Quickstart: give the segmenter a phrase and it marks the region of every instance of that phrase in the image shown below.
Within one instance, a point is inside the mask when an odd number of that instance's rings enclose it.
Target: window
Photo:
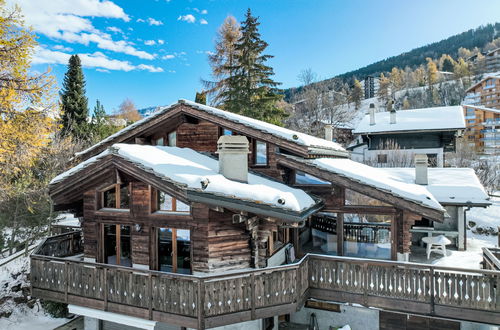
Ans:
[[[103,225],[104,235],[104,262],[108,264],[120,265],[129,267],[132,265],[131,256],[131,226],[121,225]]]
[[[255,140],[254,147],[254,164],[257,165],[267,165],[268,158],[267,157],[267,143],[261,141]]]
[[[160,146],[164,146],[164,139],[163,137],[155,140],[155,145]]]
[[[129,209],[130,205],[130,186],[127,182],[123,184],[115,184],[107,189],[101,192],[101,208],[124,209]]]
[[[289,228],[278,227],[275,231],[274,229],[268,239],[268,254],[271,255],[285,245],[290,242],[290,235]]]
[[[189,274],[191,273],[191,251],[190,230],[185,229],[165,228],[157,228],[157,247],[158,259],[157,269],[161,271]]]
[[[175,131],[168,133],[168,146],[175,147],[173,146],[177,146],[177,140],[176,131]]]
[[[332,184],[328,181],[326,181],[306,173],[299,171],[295,171],[295,184],[302,185],[329,185]]]
[[[233,135],[233,132],[232,131],[228,129],[222,128],[221,133],[220,135],[222,136],[226,135],[229,136]]]
[[[383,163],[387,163],[387,154],[380,154],[378,155],[377,156],[377,162],[382,164]]]
[[[177,212],[190,213],[190,206],[171,196],[161,191],[157,191],[156,206],[156,211],[173,212]]]

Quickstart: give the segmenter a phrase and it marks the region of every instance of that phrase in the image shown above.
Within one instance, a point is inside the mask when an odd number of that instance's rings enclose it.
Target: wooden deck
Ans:
[[[192,328],[203,329],[295,312],[309,298],[355,303],[380,309],[493,324],[500,324],[500,272],[489,270],[470,270],[414,264],[309,254],[295,264],[220,275],[197,276],[148,271],[104,264],[82,262],[61,257],[78,253],[81,247],[78,234],[70,233],[47,239],[31,256],[31,271],[32,293],[35,297],[144,318]]]

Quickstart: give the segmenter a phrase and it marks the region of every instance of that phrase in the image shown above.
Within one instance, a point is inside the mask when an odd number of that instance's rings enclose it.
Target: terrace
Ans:
[[[296,263],[281,266],[211,275],[187,275],[135,269],[128,267],[86,262],[82,261],[81,235],[78,231],[47,238],[34,252],[31,257],[32,295],[40,298],[188,327],[202,329],[291,313],[301,307],[308,298],[332,301],[354,303],[381,309],[469,321],[498,324],[500,320],[500,272],[491,270],[465,269],[433,266],[422,264],[308,254]]]

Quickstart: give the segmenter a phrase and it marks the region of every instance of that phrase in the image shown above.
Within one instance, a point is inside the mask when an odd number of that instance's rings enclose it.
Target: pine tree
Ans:
[[[96,99],[96,104],[93,110],[91,125],[91,130],[94,137],[94,140],[99,140],[105,137],[105,132],[106,120],[106,114],[103,106],[98,99],[97,101]]]
[[[355,79],[351,94],[350,93],[351,99],[351,101],[355,104],[355,108],[357,111],[361,105],[361,101],[363,97],[363,89],[360,82],[356,79]]]
[[[454,61],[449,55],[443,54],[440,61],[441,63],[441,70],[445,72],[453,72],[454,65]]]
[[[69,60],[68,68],[63,81],[63,88],[60,93],[62,102],[62,113],[63,134],[69,134],[79,138],[85,138],[88,130],[87,118],[88,114],[88,101],[85,95],[85,82],[80,60],[78,55],[72,55]]]
[[[196,92],[195,101],[197,103],[206,105],[207,97],[206,92]]]
[[[222,93],[225,100],[224,108],[229,111],[242,114],[250,117],[276,124],[281,125],[283,120],[287,115],[283,109],[277,106],[277,102],[283,98],[278,92],[277,86],[280,84],[276,82],[270,77],[274,74],[273,69],[264,63],[273,56],[263,54],[268,45],[265,41],[262,40],[258,31],[259,22],[257,18],[252,16],[250,9],[248,9],[245,20],[242,25],[241,30],[242,34],[235,47],[237,66],[228,66],[228,70],[234,71],[234,75],[228,78],[228,89]]]
[[[236,65],[236,51],[235,46],[237,42],[241,37],[240,26],[236,19],[232,16],[227,16],[223,23],[218,30],[215,43],[215,51],[209,54],[208,59],[213,73],[211,74],[213,81],[201,80],[207,90],[207,93],[210,98],[210,103],[215,106],[220,106],[225,102],[223,92],[227,90],[228,86],[228,78],[233,76]]]

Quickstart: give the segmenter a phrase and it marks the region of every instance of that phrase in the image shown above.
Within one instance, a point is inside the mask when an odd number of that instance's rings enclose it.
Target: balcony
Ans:
[[[79,233],[74,232],[49,238],[31,255],[31,271],[32,293],[35,297],[193,328],[203,329],[296,312],[308,298],[354,303],[377,308],[440,317],[496,324],[500,323],[500,272],[489,270],[469,270],[410,263],[308,254],[297,263],[274,267],[214,275],[186,275],[142,270],[125,267],[81,261],[74,257],[82,252]]]

